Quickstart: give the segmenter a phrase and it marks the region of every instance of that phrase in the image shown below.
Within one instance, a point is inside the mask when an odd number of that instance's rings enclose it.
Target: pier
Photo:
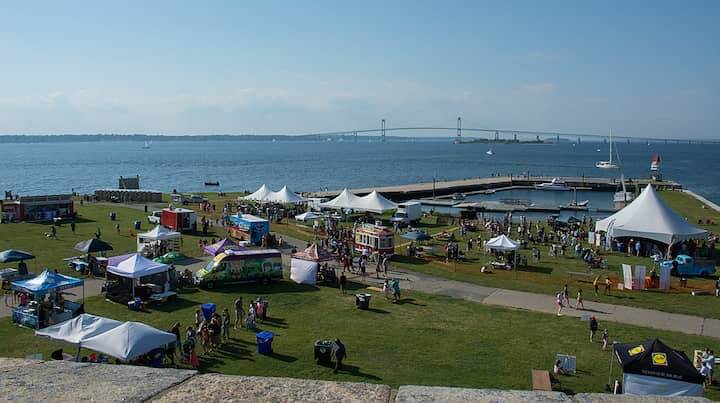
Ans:
[[[544,176],[518,176],[511,175],[480,178],[475,178],[445,181],[441,181],[381,187],[349,189],[357,195],[364,195],[376,191],[388,198],[398,202],[421,198],[448,196],[458,193],[466,194],[490,191],[496,191],[504,188],[523,187],[531,187],[537,184],[549,182],[554,177]],[[569,187],[580,189],[602,191],[615,191],[620,184],[618,178],[561,177]],[[653,185],[659,190],[677,190],[682,189],[682,185],[674,181],[657,181],[650,179],[625,179],[626,187]],[[335,197],[341,193],[343,189],[326,191],[312,192],[311,196],[328,198]]]

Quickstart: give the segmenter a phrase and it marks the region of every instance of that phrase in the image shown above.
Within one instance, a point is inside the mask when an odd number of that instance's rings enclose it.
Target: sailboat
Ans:
[[[627,191],[624,178],[624,175],[621,174],[621,180],[622,190],[614,193],[613,201],[616,208],[623,208],[633,200],[635,196],[633,192]]]
[[[609,139],[610,146],[609,157],[609,161],[598,161],[595,166],[598,168],[605,169],[615,169],[619,167],[613,162],[613,150],[612,129],[610,132],[610,141]]]
[[[488,149],[490,150],[486,151],[486,154],[489,155],[494,155],[494,151],[492,149]]]
[[[143,146],[143,149],[150,149],[150,143],[147,141],[146,140]]]
[[[659,171],[660,164],[661,160],[661,158],[659,154],[654,154],[652,157],[650,167],[650,171]]]

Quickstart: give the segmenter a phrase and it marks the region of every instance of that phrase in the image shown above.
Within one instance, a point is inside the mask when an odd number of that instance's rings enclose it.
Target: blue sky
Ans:
[[[294,133],[376,127],[380,119],[387,119],[389,126],[426,125],[454,125],[456,116],[462,116],[466,127],[597,133],[612,131],[621,135],[718,138],[720,123],[720,1],[596,1],[477,1],[332,1],[242,2],[238,1],[8,2],[0,4],[0,133],[153,133],[176,134],[246,133]]]

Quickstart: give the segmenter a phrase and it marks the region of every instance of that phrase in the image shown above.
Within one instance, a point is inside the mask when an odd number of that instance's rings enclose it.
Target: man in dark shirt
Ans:
[[[333,348],[336,361],[335,370],[334,368],[334,373],[336,373],[340,370],[342,370],[342,361],[346,358],[347,354],[346,349],[344,345],[339,338],[336,338]]]

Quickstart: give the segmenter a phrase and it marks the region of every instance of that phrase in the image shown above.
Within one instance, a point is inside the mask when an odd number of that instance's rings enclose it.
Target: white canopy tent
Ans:
[[[505,251],[514,251],[519,248],[519,244],[503,234],[497,237],[491,239],[486,242],[485,247],[486,250]]]
[[[621,210],[607,218],[596,222],[595,228],[596,232],[606,232],[609,238],[635,237],[653,240],[670,246],[679,242],[690,240],[707,239],[708,231],[693,226],[669,207],[658,195],[652,186],[648,185],[634,201]]]
[[[116,266],[108,266],[108,272],[124,277],[137,279],[159,273],[168,271],[169,266],[165,264],[159,263],[144,257],[138,253],[137,253],[124,260]]]
[[[322,218],[322,216],[310,211],[303,213],[295,216],[294,218],[299,221],[310,221]]]
[[[291,191],[284,185],[279,191],[275,192],[271,192],[266,195],[261,201],[276,203],[287,204],[296,204],[304,202],[308,200]]]
[[[271,193],[271,191],[264,183],[259,189],[249,195],[245,196],[240,199],[245,200],[256,201],[260,201],[264,200],[267,195]]]
[[[376,191],[374,191],[367,195],[362,197],[358,197],[347,189],[344,189],[342,193],[335,198],[327,202],[319,204],[322,207],[336,209],[350,209],[358,211],[364,211],[376,213],[382,213],[389,210],[393,210],[397,208],[398,205],[386,198]]]
[[[158,225],[150,231],[143,233],[138,233],[137,238],[137,251],[141,252],[147,245],[151,245],[161,241],[173,244],[171,250],[179,250],[179,246],[178,243],[182,235],[180,232],[174,231],[160,225]]]
[[[176,336],[171,333],[165,332],[139,322],[123,322],[87,314],[83,314],[71,320],[36,331],[36,335],[70,343],[78,348],[87,348],[125,361],[134,359],[155,349],[176,342]]]

